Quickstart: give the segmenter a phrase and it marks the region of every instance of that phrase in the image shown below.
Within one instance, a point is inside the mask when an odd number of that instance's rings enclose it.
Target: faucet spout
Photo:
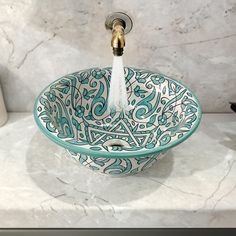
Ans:
[[[125,38],[124,34],[125,22],[119,19],[115,19],[113,22],[112,33],[111,45],[113,49],[113,55],[118,56],[122,56],[125,44]]]
[[[124,13],[122,12],[114,12],[107,16],[105,23],[106,29],[112,30],[111,46],[113,50],[113,55],[116,56],[122,56],[123,54],[124,49],[125,45],[125,34],[129,33],[133,26],[133,23],[130,17]]]
[[[116,56],[122,56],[123,54],[125,43],[125,37],[124,35],[130,32],[132,28],[133,24],[131,19],[127,14],[120,12],[114,12],[107,16],[105,23],[106,30],[107,29],[112,30],[112,33],[111,46],[113,50],[113,55]]]

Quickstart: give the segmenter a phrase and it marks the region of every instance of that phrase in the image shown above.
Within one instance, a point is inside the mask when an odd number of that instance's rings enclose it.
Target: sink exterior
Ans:
[[[112,175],[122,175],[133,174],[143,170],[149,167],[161,156],[169,149],[184,141],[195,131],[199,124],[201,117],[201,107],[195,95],[187,88],[179,82],[159,73],[150,71],[132,68],[125,68],[125,73],[128,97],[128,101],[130,106],[130,110],[125,112],[114,111],[110,111],[107,106],[111,73],[111,68],[92,68],[67,75],[57,80],[45,88],[36,100],[34,110],[34,116],[37,124],[44,134],[53,141],[67,149],[73,158],[83,165],[95,171]]]
[[[68,150],[73,159],[74,159],[83,165],[91,169],[92,170],[107,174],[114,175],[112,176],[123,175],[128,175],[137,173],[146,169],[150,167],[160,158],[165,154],[165,152],[161,153],[158,153],[147,156],[135,157],[126,158],[122,158],[116,157],[118,158],[101,157],[91,156],[78,153],[75,153]]]

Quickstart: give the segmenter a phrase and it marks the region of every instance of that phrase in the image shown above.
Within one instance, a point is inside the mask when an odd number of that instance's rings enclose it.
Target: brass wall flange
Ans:
[[[117,19],[118,19],[124,22],[125,23],[124,28],[124,33],[126,34],[130,32],[133,26],[133,23],[130,17],[126,14],[122,12],[116,12],[109,14],[106,19],[105,24],[106,29],[108,29],[112,30],[113,28],[113,21]]]

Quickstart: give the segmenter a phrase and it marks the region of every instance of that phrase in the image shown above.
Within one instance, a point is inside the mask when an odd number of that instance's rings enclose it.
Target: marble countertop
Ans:
[[[167,155],[151,168],[134,176],[115,178],[95,173],[80,165],[70,158],[64,149],[58,146],[45,137],[36,127],[32,114],[28,113],[10,113],[8,123],[0,129],[0,227],[193,227],[215,227],[236,226],[236,114],[205,114],[197,131],[185,142],[171,150]]]

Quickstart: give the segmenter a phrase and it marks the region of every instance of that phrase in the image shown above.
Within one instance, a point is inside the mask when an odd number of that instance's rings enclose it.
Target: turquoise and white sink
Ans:
[[[36,122],[40,129],[48,138],[69,151],[73,158],[83,165],[95,171],[113,175],[122,175],[133,174],[143,170],[149,167],[162,155],[171,148],[179,144],[185,140],[195,131],[199,124],[201,117],[201,110],[200,105],[195,95],[181,83],[177,81],[159,73],[140,69],[130,68],[125,68],[125,73],[128,97],[128,101],[131,108],[128,112],[109,111],[107,104],[111,74],[111,68],[92,68],[67,75],[57,80],[46,87],[38,97],[35,103],[34,111],[34,115]]]

